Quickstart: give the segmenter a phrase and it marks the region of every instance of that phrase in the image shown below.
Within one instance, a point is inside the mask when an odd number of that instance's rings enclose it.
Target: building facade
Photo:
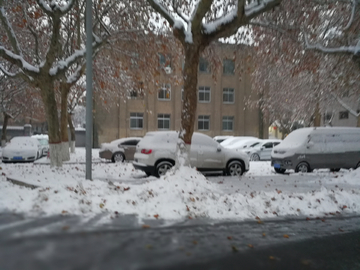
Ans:
[[[195,130],[213,137],[219,135],[252,136],[267,138],[268,134],[268,124],[264,120],[259,109],[251,105],[255,103],[258,97],[251,91],[251,75],[249,71],[251,67],[251,61],[249,61],[249,53],[250,47],[242,45],[218,44],[215,51],[223,65],[212,72],[209,62],[204,59],[200,59],[197,90],[198,103],[196,115]],[[159,67],[161,71],[152,80],[141,83],[146,84],[146,92],[128,91],[128,99],[120,98],[107,103],[106,108],[95,103],[94,136],[94,145],[98,147],[101,143],[124,137],[143,136],[149,131],[166,130],[179,130],[181,123],[182,98],[183,90],[182,83],[170,78],[181,78],[182,68],[175,69],[163,55],[159,53]],[[177,63],[180,68],[182,63]]]

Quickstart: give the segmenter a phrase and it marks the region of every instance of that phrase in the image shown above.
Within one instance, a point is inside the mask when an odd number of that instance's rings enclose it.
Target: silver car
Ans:
[[[193,134],[189,157],[191,166],[202,172],[220,172],[229,175],[240,175],[249,170],[249,159],[246,154],[225,148],[210,137],[200,133]],[[158,131],[156,132],[148,132],[145,136],[139,143],[136,148],[133,165],[135,168],[144,171],[148,176],[153,175],[157,177],[164,175],[171,167],[175,165],[177,143],[179,135],[177,131]]]
[[[244,150],[243,151],[249,156],[250,160],[250,161],[254,161],[271,160],[271,154],[273,147],[279,144],[280,144],[281,140],[277,139],[264,139],[266,140],[261,140],[261,142],[251,147]]]
[[[110,160],[113,162],[123,162],[126,160],[133,160],[136,149],[136,146],[138,143],[142,138],[138,137],[131,137],[127,138],[123,138],[116,140],[113,141],[109,143],[103,143],[100,148],[99,153],[100,158],[102,158]]]

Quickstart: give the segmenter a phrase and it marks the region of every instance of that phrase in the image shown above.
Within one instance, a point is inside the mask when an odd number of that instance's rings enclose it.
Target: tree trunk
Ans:
[[[75,143],[76,139],[75,130],[72,119],[72,114],[70,113],[68,113],[68,123],[70,131],[70,151],[71,153],[75,153]]]
[[[64,83],[60,83],[61,97],[61,120],[60,118],[61,124],[60,132],[61,134],[61,142],[62,147],[61,152],[62,160],[65,161],[69,161],[70,159],[69,147],[68,128],[68,122],[67,103],[67,99],[69,91],[70,86],[68,84]]]
[[[315,107],[314,116],[314,121],[313,123],[314,127],[320,127],[321,123],[321,118],[320,107],[319,102],[317,102]]]
[[[357,127],[360,127],[360,115],[358,115],[357,118]]]
[[[6,137],[7,131],[8,121],[10,117],[6,112],[3,112],[4,119],[2,131],[1,142],[1,147],[5,147],[7,139]]]
[[[49,144],[50,154],[50,163],[51,167],[55,166],[60,167],[62,166],[61,147],[60,129],[58,113],[54,90],[54,84],[52,80],[48,78],[44,78],[38,86],[41,90],[41,94],[45,109],[48,125]]]
[[[200,48],[195,46],[194,44],[190,44],[186,43],[185,47],[185,51],[184,78],[184,87],[183,106],[181,114],[181,131],[179,136],[185,144],[183,145],[179,145],[180,155],[178,160],[180,164],[182,162],[184,163],[182,165],[188,166],[190,162],[188,157],[191,146],[191,142],[193,133],[197,107],[197,88],[198,72],[198,68],[200,53]]]

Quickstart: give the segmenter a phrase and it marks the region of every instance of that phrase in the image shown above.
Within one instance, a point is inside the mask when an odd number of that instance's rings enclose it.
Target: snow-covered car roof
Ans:
[[[4,147],[7,148],[14,148],[19,147],[23,148],[26,147],[30,148],[34,147],[38,147],[39,143],[37,139],[26,136],[16,136],[18,137],[14,137],[9,141],[11,142]]]
[[[40,139],[45,139],[49,140],[49,138],[47,134],[38,134],[30,136],[33,138]]]

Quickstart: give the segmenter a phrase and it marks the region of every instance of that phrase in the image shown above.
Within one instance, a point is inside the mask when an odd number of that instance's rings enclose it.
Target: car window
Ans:
[[[272,148],[273,147],[273,143],[271,142],[267,143],[266,143],[262,146],[265,148]]]
[[[121,145],[136,146],[138,144],[139,140],[128,140],[130,141],[126,141],[120,144],[121,147]]]

